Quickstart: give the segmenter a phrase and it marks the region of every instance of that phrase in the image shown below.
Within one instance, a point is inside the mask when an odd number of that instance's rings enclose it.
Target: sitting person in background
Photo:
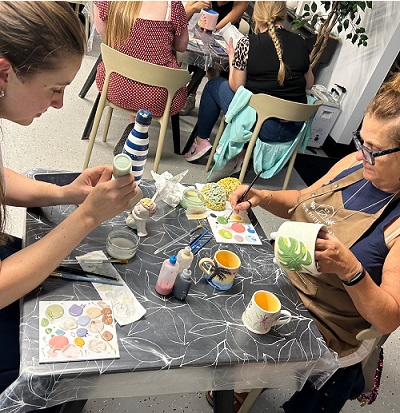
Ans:
[[[400,326],[400,286],[399,280],[400,251],[400,73],[396,73],[381,89],[368,106],[360,132],[355,132],[353,138],[357,151],[338,161],[326,175],[309,187],[302,190],[288,190],[276,191],[251,189],[243,201],[238,204],[239,197],[244,193],[246,186],[240,186],[230,197],[231,206],[237,211],[258,205],[273,214],[289,220],[324,224],[329,232],[320,231],[315,248],[315,260],[321,274],[313,275],[302,273],[288,272],[289,277],[309,311],[328,346],[338,353],[341,366],[327,382],[317,391],[308,380],[301,391],[295,393],[283,406],[285,413],[339,413],[347,400],[357,398],[364,391],[364,379],[361,362],[373,347],[374,339],[361,342],[356,339],[357,333],[373,325],[382,335],[391,333]]]
[[[243,86],[253,93],[263,93],[294,102],[307,103],[305,91],[313,86],[314,78],[310,67],[308,50],[305,40],[300,36],[283,28],[287,13],[286,2],[265,2],[255,2],[253,15],[254,27],[254,34],[250,34],[239,40],[234,51],[231,39],[227,48],[230,63],[229,80],[218,77],[213,78],[208,82],[203,90],[199,109],[198,124],[198,135],[189,150],[185,155],[185,159],[189,162],[199,159],[210,151],[212,146],[208,140],[221,111],[225,114],[239,87]],[[303,126],[303,122],[284,122],[277,119],[269,119],[263,124],[259,137],[264,142],[282,142],[294,140]],[[238,158],[235,170],[240,170],[244,156],[243,152]]]
[[[218,19],[216,27],[217,31],[229,23],[238,28],[243,14],[246,10],[248,5],[248,1],[233,1],[223,2],[213,1],[209,2],[199,1],[189,1],[184,7],[189,21],[195,13],[199,13],[204,8],[210,8],[218,13]],[[196,95],[199,85],[197,85],[187,98],[186,103],[179,113],[182,117],[187,115],[195,108],[196,100]],[[197,66],[189,65],[188,69],[191,74],[200,69]],[[216,75],[214,70],[210,69],[206,72],[209,79]]]
[[[94,1],[94,20],[96,29],[99,34],[104,34],[104,43],[123,53],[141,60],[162,66],[178,69],[180,68],[173,51],[185,51],[188,41],[187,17],[181,1],[138,2],[134,1]],[[111,74],[107,99],[119,106],[129,110],[147,109],[154,115],[158,117],[163,115],[167,99],[167,91],[162,88],[141,84],[117,74]],[[187,96],[187,87],[182,87],[174,96],[171,108],[171,115],[178,113],[185,104]],[[96,83],[100,93],[103,87],[105,76],[105,69],[102,61],[97,68]],[[115,148],[113,153],[121,153],[127,136],[133,128],[133,124],[129,124]],[[131,117],[131,123],[135,119]]]
[[[135,194],[136,186],[132,174],[112,180],[112,165],[103,165],[84,170],[70,185],[61,186],[31,179],[3,166],[0,158],[0,327],[4,337],[0,349],[0,393],[4,392],[11,383],[18,378],[20,362],[19,328],[20,322],[19,299],[40,285],[80,243],[88,234],[101,224],[124,211]],[[26,127],[50,108],[62,109],[65,89],[73,80],[80,67],[85,51],[85,37],[80,21],[67,2],[27,2],[1,1],[0,6],[0,29],[2,36],[0,47],[0,118]],[[27,248],[22,248],[22,240],[8,235],[5,231],[7,205],[27,208],[71,204],[80,205],[55,228]],[[60,408],[56,406],[49,409],[33,410],[37,412],[57,412]],[[37,397],[37,407],[45,407],[46,400]]]

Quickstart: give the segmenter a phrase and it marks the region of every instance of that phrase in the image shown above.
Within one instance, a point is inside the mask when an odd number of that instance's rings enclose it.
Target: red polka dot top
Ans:
[[[119,47],[113,47],[117,50],[130,56],[159,65],[174,68],[180,68],[174,55],[172,46],[175,34],[179,36],[188,23],[184,7],[180,1],[171,1],[170,20],[162,21],[156,21],[137,18],[131,31],[129,39]],[[151,111],[154,116],[162,116],[167,98],[167,93],[166,89],[145,85],[128,79],[118,74],[112,73],[106,98],[113,103],[121,107],[134,110],[145,109]],[[187,88],[183,87],[178,90],[173,99],[170,114],[177,114],[185,104],[187,96]],[[96,85],[101,93],[105,77],[105,69],[102,61],[97,68]],[[103,21],[107,21],[109,1],[94,1],[99,10],[100,17]]]

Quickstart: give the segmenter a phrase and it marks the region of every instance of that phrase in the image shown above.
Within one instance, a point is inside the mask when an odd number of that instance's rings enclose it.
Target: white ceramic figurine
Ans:
[[[139,237],[143,237],[147,236],[146,225],[147,220],[156,213],[156,204],[149,198],[143,198],[136,204],[132,210],[128,215],[126,219],[126,223],[129,227],[137,230],[137,234]]]

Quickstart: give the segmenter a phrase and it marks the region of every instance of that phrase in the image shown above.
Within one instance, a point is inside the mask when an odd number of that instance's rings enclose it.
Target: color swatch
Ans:
[[[61,301],[55,302],[45,301],[39,302],[39,363],[119,358],[119,351],[116,331],[113,318],[113,311],[109,304],[101,300],[97,301]]]
[[[217,243],[224,243],[250,245],[261,245],[262,243],[249,219],[248,215],[246,211],[242,211],[238,214],[232,213],[228,221],[227,217],[231,211],[214,211],[208,215],[208,219],[211,229]]]

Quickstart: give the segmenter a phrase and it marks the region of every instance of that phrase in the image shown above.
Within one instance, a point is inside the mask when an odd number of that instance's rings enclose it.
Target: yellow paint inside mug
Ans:
[[[279,300],[274,295],[264,291],[259,291],[255,293],[254,298],[255,303],[263,310],[268,312],[272,312],[273,313],[279,311],[281,306]]]
[[[241,266],[241,262],[238,256],[230,251],[226,250],[220,250],[215,254],[215,258],[218,263],[223,267],[229,269],[237,269]]]

